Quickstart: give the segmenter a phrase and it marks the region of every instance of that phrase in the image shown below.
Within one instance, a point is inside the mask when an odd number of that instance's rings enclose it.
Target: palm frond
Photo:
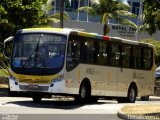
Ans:
[[[129,25],[133,27],[133,28],[137,28],[137,25],[133,22],[127,19],[123,18],[118,18],[118,22],[121,24],[125,25]]]
[[[116,3],[114,7],[119,9],[120,10],[124,10],[128,11],[130,8],[130,6],[126,4],[119,2],[117,5]]]
[[[149,24],[142,24],[144,25],[140,25],[139,30],[141,31],[145,30],[149,28]]]
[[[60,20],[55,18],[47,18],[47,21],[50,23],[56,23],[60,22]]]
[[[114,12],[119,15],[124,17],[135,18],[138,16],[130,12],[123,10],[119,10]]]
[[[108,13],[104,13],[103,16],[102,20],[102,24],[107,23],[109,19],[113,17],[112,14]]]
[[[92,15],[95,15],[96,13],[95,9],[93,7],[83,6],[85,7],[80,7],[76,10],[78,11],[82,11],[87,12]]]
[[[6,75],[4,76],[8,76],[8,78],[11,74],[10,71],[10,65],[7,58],[2,55],[4,54],[0,53],[0,67],[1,71]]]
[[[48,18],[53,18],[61,20],[60,19],[60,12],[58,12],[54,14],[48,16]],[[69,20],[69,17],[67,13],[65,12],[63,12],[63,19],[65,20]]]

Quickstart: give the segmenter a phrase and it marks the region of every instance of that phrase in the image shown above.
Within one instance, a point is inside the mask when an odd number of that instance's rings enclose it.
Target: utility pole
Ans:
[[[63,17],[64,5],[64,0],[60,0],[60,28],[63,28]]]
[[[136,41],[138,41],[139,30],[140,26],[140,16],[142,15],[143,17],[143,8],[142,10],[144,1],[142,0],[140,0],[139,15],[138,13],[137,26],[136,37]],[[142,19],[143,19],[143,18],[142,17]]]

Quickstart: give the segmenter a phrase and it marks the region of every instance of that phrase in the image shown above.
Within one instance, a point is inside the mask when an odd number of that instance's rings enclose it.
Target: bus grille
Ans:
[[[28,85],[19,85],[19,86],[21,90],[24,90],[35,91],[33,90],[38,91],[48,91],[49,87],[50,86],[38,86],[37,88],[31,87]]]
[[[36,83],[34,84],[38,83],[41,84],[45,84],[50,82],[50,80],[36,79],[32,80],[34,79],[19,79],[19,82],[24,83]]]

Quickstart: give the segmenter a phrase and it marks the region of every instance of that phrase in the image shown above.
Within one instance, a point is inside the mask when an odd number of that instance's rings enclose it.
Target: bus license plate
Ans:
[[[37,89],[39,86],[35,84],[31,84],[30,83],[29,88],[33,89]]]

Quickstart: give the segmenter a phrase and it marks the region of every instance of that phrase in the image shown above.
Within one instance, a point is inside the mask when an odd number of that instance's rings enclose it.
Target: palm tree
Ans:
[[[109,31],[109,26],[107,25],[110,19],[116,20],[119,24],[128,25],[129,25],[135,28],[137,27],[136,24],[129,20],[128,18],[135,18],[136,16],[136,15],[130,12],[129,11],[130,6],[121,2],[110,0],[99,0],[99,3],[98,4],[94,4],[94,7],[87,7],[87,6],[79,8],[80,12],[81,11],[83,10],[88,12],[93,15],[94,14],[102,16],[101,23],[104,24],[103,33],[105,36]]]
[[[54,6],[53,7],[52,2],[54,2],[54,0],[43,0],[42,2],[43,4],[42,9],[45,13],[43,20],[44,22],[45,20],[46,25],[54,23],[56,23],[60,22],[60,12],[52,13],[51,11],[53,10]],[[63,15],[64,20],[68,20],[69,18],[68,14],[64,12]]]

